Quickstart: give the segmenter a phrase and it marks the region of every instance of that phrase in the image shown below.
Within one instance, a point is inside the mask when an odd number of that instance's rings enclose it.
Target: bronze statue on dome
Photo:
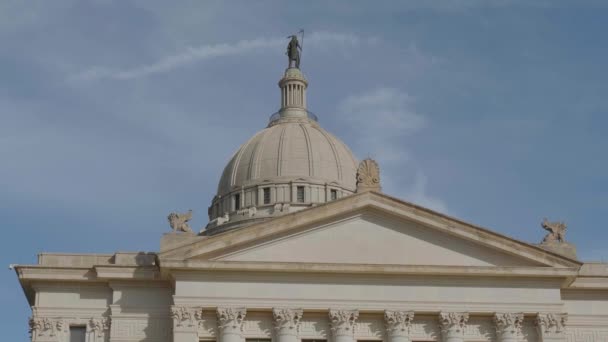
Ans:
[[[301,57],[302,46],[301,46],[296,35],[292,35],[288,37],[286,37],[291,39],[288,44],[286,54],[288,57],[288,68],[292,68],[292,61],[294,62],[295,68],[299,69],[300,65]],[[298,32],[302,34],[302,44],[303,46],[303,35],[304,31],[302,29]]]

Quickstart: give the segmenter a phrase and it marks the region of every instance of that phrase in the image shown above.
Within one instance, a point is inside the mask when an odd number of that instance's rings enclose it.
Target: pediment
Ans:
[[[219,255],[208,255],[205,259],[223,261],[269,262],[326,263],[341,264],[415,265],[460,266],[544,266],[542,264],[477,244],[473,242],[431,229],[411,221],[398,220],[388,217],[382,217],[379,213],[367,212],[346,219],[317,226],[285,236],[258,242],[250,245],[226,249]]]
[[[330,203],[203,239],[192,244],[161,253],[160,260],[182,260],[239,263],[343,264],[348,265],[415,265],[481,267],[576,267],[581,264],[575,261],[493,232],[378,193],[371,192],[349,196]]]

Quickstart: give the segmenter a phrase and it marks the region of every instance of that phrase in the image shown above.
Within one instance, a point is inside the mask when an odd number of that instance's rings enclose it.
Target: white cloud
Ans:
[[[447,206],[443,201],[428,194],[427,187],[427,176],[417,164],[408,150],[402,146],[402,140],[406,137],[419,131],[428,125],[428,120],[414,109],[412,96],[396,88],[381,87],[364,93],[349,96],[338,105],[338,111],[341,121],[347,124],[351,130],[356,131],[356,140],[353,145],[360,156],[370,156],[379,162],[381,169],[384,189],[392,192],[396,192],[399,196],[428,208],[447,213]],[[408,173],[403,170],[412,171],[413,181],[408,182],[404,181]]]
[[[225,43],[197,46],[199,47],[191,47],[179,53],[165,57],[154,63],[141,65],[125,69],[120,69],[96,66],[91,67],[79,73],[68,77],[72,81],[87,81],[103,79],[128,80],[147,76],[152,74],[168,72],[177,68],[196,62],[214,58],[247,54],[253,51],[268,49],[279,49],[288,43],[284,37],[275,37],[273,38],[258,38],[246,40],[242,40],[235,43]],[[374,38],[362,39],[355,35],[321,31],[322,32],[315,32],[305,37],[305,44],[319,45],[336,44],[340,44],[346,46],[354,46],[358,45],[362,42],[374,42]]]

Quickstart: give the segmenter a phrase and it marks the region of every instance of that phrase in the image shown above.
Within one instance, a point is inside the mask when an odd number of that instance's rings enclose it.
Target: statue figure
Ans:
[[[541,224],[542,228],[543,228],[549,232],[544,238],[542,242],[543,243],[561,242],[565,242],[565,232],[567,227],[564,222],[549,222],[545,217]]]
[[[290,42],[288,44],[286,54],[288,57],[288,68],[292,68],[292,61],[296,62],[295,63],[295,68],[299,69],[300,63],[300,53],[302,49],[300,45],[296,35],[292,35],[287,38],[291,38]]]
[[[370,191],[368,190],[381,191],[380,180],[380,173],[379,168],[377,162],[369,158],[362,161],[359,165],[357,171],[357,192]]]
[[[192,217],[192,209],[187,212],[182,214],[173,212],[168,215],[168,220],[170,225],[174,232],[186,232],[190,233],[193,232],[189,225],[187,223]]]

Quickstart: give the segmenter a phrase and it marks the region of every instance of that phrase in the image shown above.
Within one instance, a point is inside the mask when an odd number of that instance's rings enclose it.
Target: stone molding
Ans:
[[[566,325],[568,317],[566,313],[538,313],[536,318],[535,323],[537,327],[539,336],[544,340],[547,339],[554,339],[552,338],[560,339],[565,338],[566,334]]]
[[[225,333],[235,333],[242,334],[243,328],[243,322],[247,312],[246,308],[222,307],[217,307],[217,316],[218,328],[220,332]]]
[[[299,329],[300,323],[303,313],[303,309],[279,308],[273,308],[272,312],[273,316],[274,326],[276,331],[281,334],[286,334],[297,335]]]
[[[173,324],[174,328],[185,327],[198,327],[202,320],[202,309],[200,308],[181,306],[171,306],[171,317],[173,320]]]
[[[387,334],[390,336],[409,336],[410,331],[411,327],[414,317],[414,311],[395,311],[385,310],[384,314],[384,318],[386,327]]]
[[[359,314],[359,310],[339,310],[329,309],[329,317],[331,330],[334,336],[354,336],[356,322],[358,318]]]
[[[493,320],[495,324],[497,335],[500,341],[506,338],[511,339],[515,339],[522,334],[522,329],[524,318],[524,313],[495,313]]]
[[[32,317],[29,321],[29,333],[32,341],[46,340],[58,341],[62,341],[68,338],[70,324],[84,325],[86,328],[86,333],[89,337],[91,341],[104,338],[105,336],[109,336],[111,325],[111,319],[108,317],[92,317],[88,319],[75,318],[73,319],[58,318],[42,317]]]
[[[464,335],[465,329],[470,315],[466,312],[439,312],[439,324],[443,338],[446,340],[458,337],[462,338]]]

